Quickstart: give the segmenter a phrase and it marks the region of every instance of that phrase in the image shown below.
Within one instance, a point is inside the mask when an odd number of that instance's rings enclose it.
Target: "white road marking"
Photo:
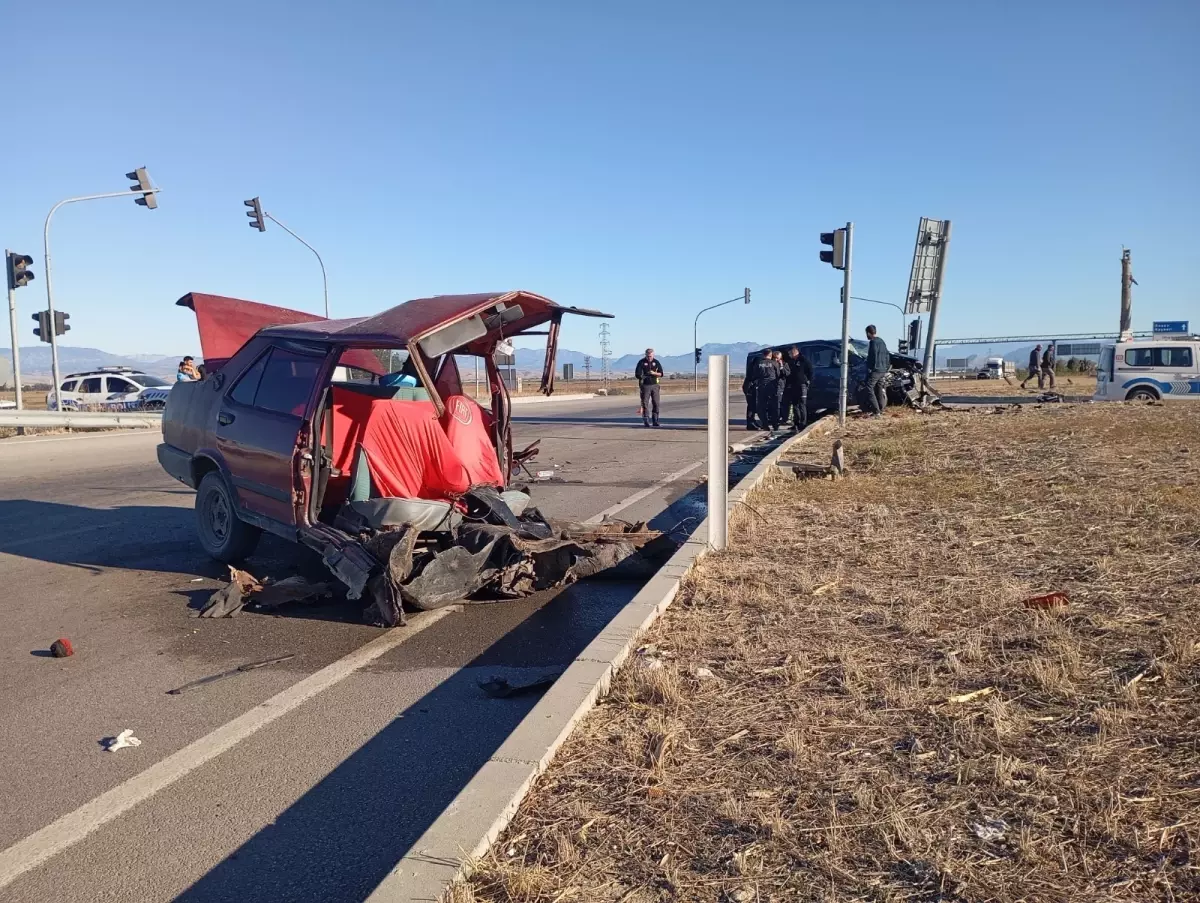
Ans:
[[[0,852],[0,889],[82,840],[100,827],[141,803],[315,696],[461,607],[449,606],[440,610],[414,615],[407,626],[392,629],[351,653],[309,676],[103,794]]]
[[[604,519],[645,498],[660,489],[672,483],[704,464],[706,460],[702,459],[686,466],[686,467],[669,475],[651,486],[635,493],[618,503],[587,519],[582,523],[601,523]]]

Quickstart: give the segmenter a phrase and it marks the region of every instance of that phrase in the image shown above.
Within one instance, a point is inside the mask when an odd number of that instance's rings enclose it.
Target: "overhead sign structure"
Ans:
[[[1153,334],[1187,334],[1189,331],[1189,321],[1154,321],[1152,328]]]
[[[937,317],[944,282],[945,262],[951,231],[951,221],[921,217],[919,224],[904,311],[906,315],[929,313],[929,322],[925,345],[924,371],[931,374],[936,353],[935,336]]]
[[[1101,352],[1101,343],[1057,343],[1055,346],[1059,357],[1068,357],[1073,356],[1078,357],[1099,356]]]

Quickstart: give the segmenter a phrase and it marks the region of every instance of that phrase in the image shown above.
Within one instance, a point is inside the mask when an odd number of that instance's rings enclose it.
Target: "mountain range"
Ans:
[[[152,375],[168,378],[175,374],[182,355],[141,354],[121,355],[110,353],[99,349],[74,347],[60,345],[58,351],[60,370],[62,374],[87,371],[102,367],[127,367],[143,371]],[[52,374],[51,349],[48,344],[20,347],[22,383],[49,382]],[[0,357],[9,365],[2,369],[6,376],[11,369],[11,348],[0,348]]]

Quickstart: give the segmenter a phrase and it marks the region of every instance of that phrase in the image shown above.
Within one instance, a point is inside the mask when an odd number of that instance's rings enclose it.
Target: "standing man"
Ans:
[[[786,425],[787,417],[787,410],[785,406],[785,400],[788,381],[790,377],[790,366],[784,359],[781,351],[775,350],[772,355],[779,368],[779,377],[776,384],[776,421],[782,425]]]
[[[767,350],[753,364],[754,381],[756,393],[756,407],[763,429],[769,429],[773,435],[779,426],[779,408],[777,403],[780,368],[771,351]]]
[[[785,421],[790,419],[794,430],[799,431],[807,427],[807,402],[808,388],[813,376],[812,365],[797,346],[792,346],[788,352],[789,373],[785,393],[785,405],[781,419]]]
[[[756,411],[756,400],[755,363],[751,362],[747,367],[742,386],[742,390],[746,400],[746,427],[747,431],[760,429],[755,419]]]
[[[1046,348],[1043,354],[1041,362],[1041,370],[1039,378],[1039,386],[1048,384],[1048,388],[1053,389],[1056,387],[1055,367],[1056,363],[1054,356],[1054,347],[1051,343]]]
[[[193,356],[185,356],[180,363],[176,375],[176,381],[197,381],[201,379],[201,375],[195,364]]]
[[[648,428],[652,426],[656,428],[660,426],[659,420],[660,400],[660,382],[663,376],[662,364],[655,358],[654,348],[647,348],[644,357],[636,364],[635,377],[639,381],[644,426]]]
[[[870,325],[865,329],[868,340],[867,363],[868,373],[865,384],[872,417],[881,419],[887,404],[886,390],[884,383],[891,369],[890,354],[883,339],[878,337],[875,325]]]
[[[1036,377],[1038,382],[1039,389],[1043,388],[1043,378],[1040,367],[1040,359],[1042,346],[1037,343],[1030,353],[1026,378],[1020,383],[1020,388],[1024,389],[1029,379]]]

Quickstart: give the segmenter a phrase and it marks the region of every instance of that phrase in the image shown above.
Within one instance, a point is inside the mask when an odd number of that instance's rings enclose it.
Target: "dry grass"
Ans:
[[[776,900],[953,901],[1200,900],[1200,590],[1200,418],[1187,406],[1053,406],[1012,413],[960,412],[852,423],[844,434],[852,478],[838,482],[770,480],[752,502],[769,519],[735,514],[732,551],[704,559],[646,641],[658,648],[618,674],[610,695],[572,736],[460,899],[489,903]],[[1059,589],[1070,597],[1065,609],[1026,609],[1023,599]],[[797,450],[797,460],[827,460],[832,436]]]
[[[1006,380],[946,379],[936,379],[931,381],[936,391],[944,395],[953,396],[971,395],[976,396],[1032,396],[1044,391],[1054,391],[1069,396],[1093,396],[1096,389],[1096,376],[1076,374],[1058,374],[1056,378],[1056,387],[1052,390],[1048,387],[1044,390],[1038,389],[1036,379],[1031,379],[1023,391],[1020,387],[1020,379],[1011,376]]]

